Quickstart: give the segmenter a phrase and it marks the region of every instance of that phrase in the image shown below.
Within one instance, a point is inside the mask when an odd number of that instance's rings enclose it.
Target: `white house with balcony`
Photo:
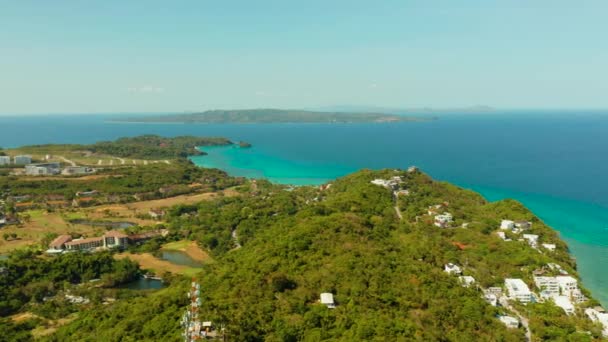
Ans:
[[[533,277],[536,287],[541,291],[540,293],[542,298],[547,298],[561,294],[560,293],[560,287],[556,277],[538,276]]]
[[[508,298],[512,300],[516,300],[522,303],[528,303],[532,301],[532,294],[530,290],[526,284],[522,279],[510,278],[505,278],[505,286],[507,293]]]

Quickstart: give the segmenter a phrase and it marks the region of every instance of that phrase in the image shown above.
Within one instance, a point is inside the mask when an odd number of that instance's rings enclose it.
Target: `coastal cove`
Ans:
[[[292,184],[321,184],[359,169],[404,168],[415,164],[436,179],[444,180],[479,192],[491,201],[506,198],[514,198],[522,202],[546,223],[560,232],[576,258],[584,284],[604,305],[608,305],[608,275],[604,271],[608,258],[608,183],[602,181],[608,172],[608,160],[603,156],[608,149],[608,113],[592,112],[530,112],[519,111],[480,115],[446,115],[435,121],[386,124],[169,124],[111,123],[112,115],[12,117],[0,117],[0,127],[4,128],[0,141],[2,147],[49,143],[87,143],[143,134],[214,136],[225,137],[233,141],[246,141],[252,143],[252,148],[243,149],[236,146],[204,148],[208,155],[191,157],[197,165],[223,169],[233,175],[268,179],[274,182]]]

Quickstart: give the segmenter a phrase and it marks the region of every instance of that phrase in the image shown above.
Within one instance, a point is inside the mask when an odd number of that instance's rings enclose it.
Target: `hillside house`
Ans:
[[[549,298],[560,294],[560,289],[559,284],[556,277],[539,276],[535,276],[533,277],[536,287],[541,291],[540,293],[541,297],[545,298]]]
[[[575,313],[575,308],[571,301],[569,297],[565,296],[554,296],[553,299],[555,305],[561,308],[565,311],[567,315],[571,315]]]
[[[24,165],[31,164],[32,162],[32,157],[29,155],[18,155],[14,157],[14,164],[19,165]]]
[[[522,279],[507,278],[505,281],[505,287],[507,291],[508,298],[512,300],[516,300],[522,303],[528,303],[532,301],[532,294],[528,287]]]
[[[516,227],[514,221],[508,220],[502,220],[501,222],[500,229],[507,230],[511,230]]]
[[[538,246],[538,242],[539,236],[534,234],[523,234],[523,239],[526,240],[527,240],[528,244],[533,248],[537,248]]]
[[[25,174],[32,176],[42,176],[57,175],[61,173],[61,169],[60,163],[42,163],[38,164],[30,164],[25,166]]]
[[[517,318],[509,316],[499,316],[499,320],[509,328],[517,329],[519,326],[519,321]]]
[[[321,293],[320,296],[320,303],[327,306],[327,308],[328,308],[332,309],[336,307],[332,293]]]
[[[465,287],[469,287],[475,283],[475,281],[474,277],[470,276],[459,276],[459,280],[461,284]]]
[[[608,313],[604,312],[603,310],[599,310],[595,308],[587,308],[586,310],[585,308],[585,313],[590,320],[594,322],[596,322],[602,325],[603,329],[602,333],[603,333],[604,337],[608,337]]]
[[[447,274],[458,275],[462,273],[462,272],[461,268],[457,265],[452,263],[447,263],[449,264],[444,265],[444,272],[449,273]]]
[[[434,225],[441,228],[446,228],[450,226],[453,220],[453,215],[447,212],[445,212],[442,214],[436,215],[434,219]]]
[[[547,249],[547,250],[552,252],[556,250],[556,246],[555,244],[543,243],[542,246],[543,248]]]

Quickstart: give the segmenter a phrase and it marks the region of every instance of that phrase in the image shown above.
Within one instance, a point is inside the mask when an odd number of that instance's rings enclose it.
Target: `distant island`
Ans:
[[[253,123],[387,123],[402,122],[423,121],[432,120],[428,118],[421,118],[395,114],[354,112],[330,112],[299,110],[265,109],[249,109],[245,110],[211,110],[197,113],[132,117],[114,120],[118,122],[166,123]]]

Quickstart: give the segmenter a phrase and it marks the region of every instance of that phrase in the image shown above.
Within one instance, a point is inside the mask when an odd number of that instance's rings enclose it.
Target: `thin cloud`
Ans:
[[[145,86],[135,87],[129,87],[128,86],[127,91],[131,93],[160,93],[164,92],[165,89],[161,87],[149,85],[143,85]]]

